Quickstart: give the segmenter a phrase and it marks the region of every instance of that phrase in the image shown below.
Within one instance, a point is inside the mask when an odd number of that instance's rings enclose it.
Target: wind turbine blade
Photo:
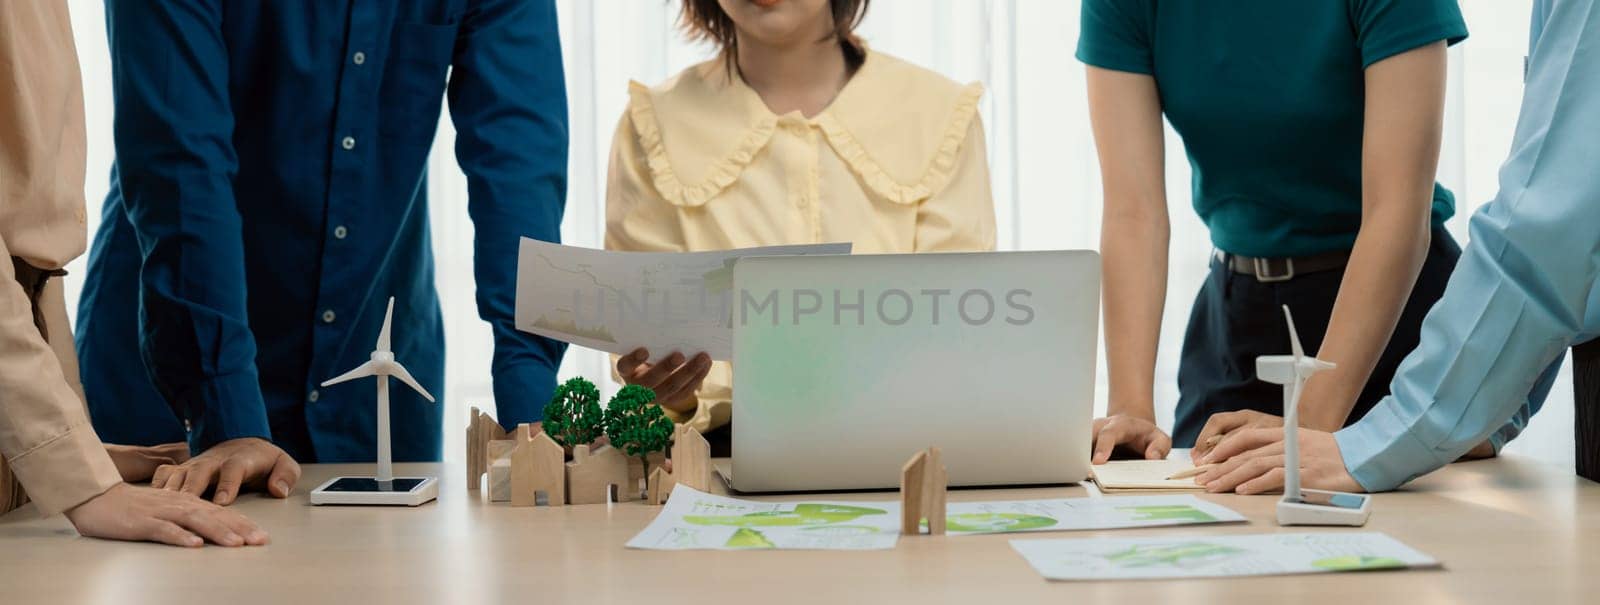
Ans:
[[[390,296],[384,320],[378,339],[376,350],[383,352],[391,352],[391,322],[395,299]]]
[[[371,376],[378,374],[380,369],[375,361],[369,361],[344,374],[320,383],[322,387],[326,387],[359,378]]]
[[[389,368],[390,375],[404,383],[420,394],[430,402],[435,402],[435,398],[416,381],[403,366],[396,362],[391,364]]]
[[[1299,359],[1305,357],[1289,307],[1283,304],[1283,308],[1291,338],[1292,352],[1297,364]]]

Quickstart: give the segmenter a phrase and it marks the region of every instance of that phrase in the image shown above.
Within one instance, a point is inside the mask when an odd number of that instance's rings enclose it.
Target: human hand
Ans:
[[[118,540],[156,542],[185,547],[200,547],[207,541],[223,546],[266,545],[269,541],[268,534],[243,515],[188,494],[134,486],[122,483],[64,513],[82,536]]]
[[[1215,447],[1210,458],[1219,461],[1215,467],[1198,476],[1195,481],[1211,493],[1235,492],[1248,495],[1282,490],[1284,483],[1283,430],[1267,428],[1250,428],[1233,432]],[[1300,479],[1302,487],[1347,492],[1362,492],[1366,490],[1348,473],[1334,434],[1322,431],[1302,428],[1297,431],[1300,448]]]
[[[1142,454],[1145,459],[1164,459],[1171,450],[1171,438],[1150,420],[1142,417],[1123,414],[1115,414],[1110,416],[1096,419],[1093,425],[1093,464],[1103,464],[1110,459],[1115,449],[1119,446]]]
[[[1199,434],[1191,451],[1191,458],[1198,465],[1212,462],[1206,457],[1222,439],[1237,430],[1251,428],[1283,428],[1283,417],[1251,410],[1240,410],[1229,412],[1222,412],[1211,415]]]
[[[649,351],[642,347],[618,358],[616,370],[626,384],[634,384],[650,388],[656,395],[656,403],[666,409],[679,413],[690,413],[699,405],[695,395],[710,371],[713,362],[708,355],[702,352],[687,360],[682,353],[674,352],[665,359],[655,364],[649,363]]]
[[[235,501],[241,488],[264,489],[271,495],[278,498],[287,498],[301,475],[300,466],[288,454],[268,441],[257,438],[242,438],[221,442],[184,463],[158,467],[153,475],[152,486],[172,491],[182,491],[198,497],[202,495],[215,483],[214,503],[228,505]]]
[[[190,456],[187,443],[178,442],[153,446],[135,446],[106,444],[105,448],[122,477],[124,482],[139,483],[150,480],[159,466],[180,464],[188,460]]]

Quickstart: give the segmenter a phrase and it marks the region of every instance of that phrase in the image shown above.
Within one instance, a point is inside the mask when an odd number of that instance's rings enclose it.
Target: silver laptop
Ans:
[[[732,305],[734,386],[732,461],[719,467],[735,491],[754,492],[897,488],[903,464],[920,449],[939,446],[953,486],[1075,483],[1088,477],[1099,314],[1099,256],[1089,251],[1031,252],[765,257],[744,258],[735,263]]]

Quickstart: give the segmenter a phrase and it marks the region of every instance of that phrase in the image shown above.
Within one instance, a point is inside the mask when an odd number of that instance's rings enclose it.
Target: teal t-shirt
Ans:
[[[1164,114],[1182,138],[1192,166],[1194,206],[1210,230],[1213,244],[1222,251],[1254,257],[1296,257],[1352,248],[1360,225],[1365,68],[1382,59],[1442,40],[1453,44],[1467,37],[1467,30],[1456,0],[1083,0],[1077,58],[1087,64],[1111,70],[1148,74],[1156,79]],[[1449,191],[1435,183],[1432,212],[1436,225],[1454,215],[1454,198]]]

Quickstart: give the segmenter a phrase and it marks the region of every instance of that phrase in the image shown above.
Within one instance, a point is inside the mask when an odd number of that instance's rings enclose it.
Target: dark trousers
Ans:
[[[1289,354],[1290,340],[1281,306],[1289,305],[1307,354],[1319,351],[1345,270],[1341,269],[1301,275],[1284,282],[1262,283],[1254,276],[1235,273],[1214,258],[1208,278],[1195,300],[1182,350],[1178,376],[1179,394],[1173,434],[1174,447],[1191,447],[1211,414],[1248,409],[1281,416],[1283,404],[1283,387],[1256,379],[1255,361],[1258,356]],[[1388,344],[1346,422],[1358,421],[1369,409],[1389,393],[1389,384],[1400,361],[1418,344],[1420,325],[1425,315],[1442,294],[1461,251],[1445,229],[1436,226],[1432,233],[1431,246],[1417,281]]]
[[[1577,475],[1595,481],[1600,481],[1600,339],[1573,347],[1573,367],[1575,406],[1575,462]]]

